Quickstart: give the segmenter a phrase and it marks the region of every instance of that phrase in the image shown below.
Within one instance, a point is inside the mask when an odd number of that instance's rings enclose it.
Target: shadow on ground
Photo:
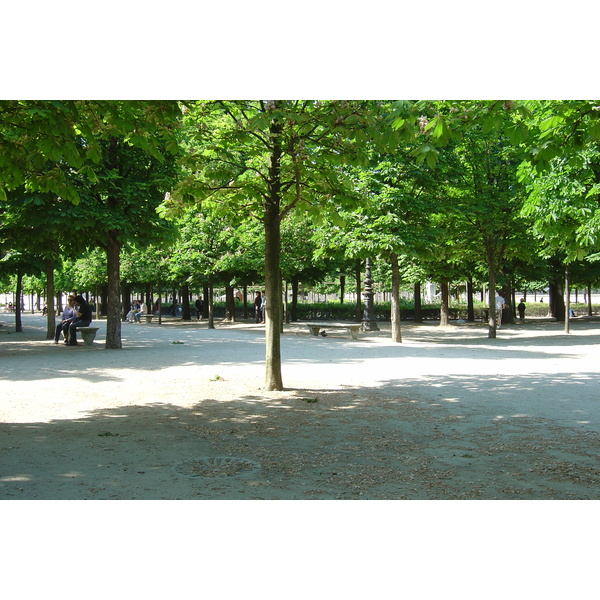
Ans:
[[[430,400],[409,400],[393,396],[386,387],[374,391],[355,387],[341,391],[319,390],[293,390],[266,396],[251,394],[226,401],[207,398],[186,409],[169,403],[95,410],[80,418],[42,423],[1,423],[0,496],[5,499],[557,499],[599,499],[600,474],[597,461],[600,441],[598,434],[526,414],[508,415],[501,419],[483,419],[466,409],[457,411]],[[213,465],[208,469],[206,459],[237,458],[240,471],[226,472]],[[204,471],[190,472],[190,465],[205,465]]]

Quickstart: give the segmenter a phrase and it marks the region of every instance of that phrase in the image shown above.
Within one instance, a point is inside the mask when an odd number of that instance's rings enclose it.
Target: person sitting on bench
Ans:
[[[78,345],[76,339],[76,327],[88,327],[92,320],[92,311],[90,306],[80,294],[75,297],[75,302],[77,306],[75,319],[71,323],[69,327],[69,341],[68,345],[74,346]]]
[[[56,326],[56,330],[54,342],[55,344],[59,344],[60,333],[63,332],[64,340],[65,345],[68,342],[69,326],[75,316],[75,295],[69,295],[67,304],[63,310],[61,322]]]

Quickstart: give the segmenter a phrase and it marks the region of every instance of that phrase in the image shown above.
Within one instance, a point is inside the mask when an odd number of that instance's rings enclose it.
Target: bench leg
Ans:
[[[358,329],[354,328],[353,328],[350,330],[352,338],[353,339],[357,340],[358,338]]]
[[[318,336],[320,327],[317,327],[309,326],[310,331],[313,336]]]
[[[92,346],[95,339],[96,333],[97,332],[80,332],[82,336],[84,343],[85,346]]]

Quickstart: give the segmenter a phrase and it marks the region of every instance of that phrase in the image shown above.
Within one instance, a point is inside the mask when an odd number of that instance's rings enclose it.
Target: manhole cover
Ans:
[[[210,477],[235,476],[247,474],[255,471],[261,468],[260,464],[250,460],[242,458],[230,457],[212,457],[184,461],[175,467],[175,472],[186,477]]]

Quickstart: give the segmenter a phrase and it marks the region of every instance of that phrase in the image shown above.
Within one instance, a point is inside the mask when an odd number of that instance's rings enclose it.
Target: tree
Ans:
[[[562,157],[553,159],[549,168],[541,173],[525,167],[521,170],[528,183],[528,196],[522,212],[524,216],[530,220],[533,234],[539,242],[541,255],[547,258],[559,259],[563,264],[567,305],[564,311],[560,310],[557,318],[565,321],[565,332],[569,333],[569,271],[572,264],[583,259],[588,255],[598,250],[600,245],[600,153],[596,150],[589,149],[578,152],[577,157]],[[553,281],[551,285],[560,290],[562,284]]]
[[[115,150],[119,147],[138,151],[145,157],[161,163],[169,153],[177,150],[171,132],[180,112],[176,102],[159,101],[1,101],[0,106],[0,201],[6,198],[6,191],[24,187],[26,192],[42,192],[37,197],[54,203],[56,198],[75,207],[80,203],[80,191],[91,198],[95,192],[103,197],[105,212],[103,225],[110,277],[106,347],[121,348],[120,332],[118,278],[118,257],[124,228],[111,228],[111,209],[114,213],[113,226],[124,216],[119,213],[122,198],[132,191],[133,186],[126,187],[123,173],[119,174]],[[74,212],[80,220],[70,222],[76,231],[98,232],[90,221],[93,216],[87,205],[88,211]],[[52,299],[54,293],[49,290],[48,322],[54,319]],[[109,181],[114,174],[120,179],[121,193],[115,196],[117,180]],[[50,274],[52,266],[50,261],[47,266],[49,289],[52,285]],[[105,172],[100,179],[96,172],[96,166]],[[134,202],[131,217],[139,215]],[[78,239],[79,247],[86,247],[84,240]],[[129,172],[133,182],[137,175]],[[105,192],[99,192],[103,183]]]
[[[140,247],[174,237],[173,226],[157,215],[156,209],[173,183],[174,165],[147,155],[145,151],[131,146],[118,138],[114,137],[100,143],[102,158],[95,168],[95,182],[82,178],[75,184],[81,201],[64,208],[70,222],[70,233],[78,238],[81,248],[102,247],[106,254],[108,289],[107,329],[105,348],[121,349],[120,255],[124,244],[130,243]]]
[[[484,132],[483,128],[476,125],[464,133],[461,141],[453,145],[453,151],[459,159],[459,166],[448,186],[451,195],[450,210],[445,213],[451,215],[449,223],[454,230],[453,238],[462,240],[460,244],[469,255],[476,251],[488,269],[488,292],[489,320],[488,337],[495,338],[497,329],[495,303],[497,279],[502,270],[504,261],[514,252],[525,231],[519,219],[523,196],[517,177],[517,168],[523,156],[509,141],[505,135],[494,131]],[[505,127],[510,127],[510,115],[506,115]]]
[[[376,131],[381,108],[372,102],[247,101],[190,103],[186,111],[185,143],[190,147],[185,163],[188,173],[174,191],[172,200],[165,204],[165,214],[176,212],[186,203],[202,204],[242,221],[253,216],[262,222],[265,242],[265,291],[267,299],[266,326],[265,389],[282,390],[280,339],[281,299],[280,267],[281,223],[291,212],[298,211],[314,214],[328,209],[335,210],[343,199],[355,198],[352,188],[339,167],[346,162],[360,161],[364,153],[361,143],[367,141],[372,135],[390,141],[395,137],[392,131]]]

